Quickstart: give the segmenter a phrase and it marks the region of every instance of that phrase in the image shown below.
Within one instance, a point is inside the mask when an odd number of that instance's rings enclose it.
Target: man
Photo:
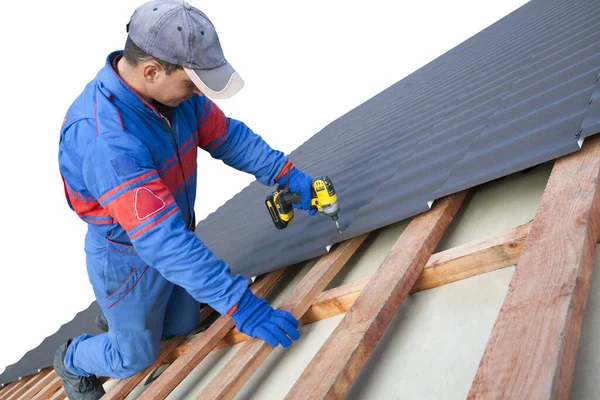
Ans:
[[[310,210],[311,178],[293,166],[284,154],[271,148],[242,122],[226,117],[210,98],[228,98],[242,88],[244,82],[224,57],[214,26],[202,12],[182,1],[156,0],[140,6],[131,17],[125,49],[109,55],[105,65],[70,107],[61,130],[59,150],[59,164],[69,205],[89,225],[85,243],[87,269],[94,292],[108,325],[108,332],[95,336],[84,334],[62,345],[56,352],[54,365],[70,400],[100,398],[104,391],[96,375],[118,378],[126,378],[146,368],[156,359],[161,339],[188,333],[199,325],[199,303],[207,303],[220,313],[230,315],[240,331],[276,346],[288,347],[299,338],[298,321],[288,312],[273,309],[268,303],[252,294],[244,277],[232,274],[227,264],[217,258],[194,234],[194,204],[196,193],[196,154],[199,147],[232,167],[253,174],[262,184],[288,183],[291,191],[301,194],[302,201],[295,207]]]

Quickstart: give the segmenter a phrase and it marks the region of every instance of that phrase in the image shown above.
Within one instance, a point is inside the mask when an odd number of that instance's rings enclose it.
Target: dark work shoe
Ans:
[[[103,310],[101,310],[96,317],[95,322],[96,326],[102,331],[104,332],[108,332],[108,323],[102,311]]]
[[[101,398],[106,393],[100,381],[95,375],[91,375],[88,377],[76,375],[67,370],[64,364],[64,360],[67,348],[70,343],[70,340],[58,348],[55,354],[53,365],[55,370],[62,382],[66,393],[69,400],[96,400]]]

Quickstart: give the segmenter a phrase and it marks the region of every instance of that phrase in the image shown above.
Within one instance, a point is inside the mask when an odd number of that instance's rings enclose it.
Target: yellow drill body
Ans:
[[[288,188],[284,186],[280,186],[275,192],[268,196],[265,202],[275,226],[279,229],[284,229],[292,222],[294,214],[293,203],[300,202],[300,197],[298,194],[289,192]],[[341,233],[341,229],[338,220],[339,205],[337,195],[330,178],[326,176],[319,179],[315,179],[312,183],[312,189],[311,206],[317,209],[317,211],[331,217],[336,224],[339,232]]]

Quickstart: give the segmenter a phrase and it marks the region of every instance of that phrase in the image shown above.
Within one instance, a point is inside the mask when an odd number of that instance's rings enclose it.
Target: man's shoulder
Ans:
[[[96,83],[94,79],[87,84],[83,90],[75,99],[68,108],[65,118],[65,122],[63,127],[67,127],[81,120],[94,119],[95,115],[94,105],[95,101],[94,101],[96,89]]]

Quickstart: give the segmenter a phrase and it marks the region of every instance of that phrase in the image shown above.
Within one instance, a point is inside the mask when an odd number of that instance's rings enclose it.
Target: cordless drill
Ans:
[[[265,199],[265,203],[271,217],[277,229],[284,229],[292,222],[294,215],[294,211],[293,204],[297,203],[301,201],[301,196],[297,193],[290,192],[288,185],[278,185],[277,189]],[[329,177],[325,176],[321,178],[313,180],[311,187],[311,208],[315,208],[327,216],[331,217],[335,223],[339,233],[342,233],[338,220],[339,206],[336,193],[332,182]]]

